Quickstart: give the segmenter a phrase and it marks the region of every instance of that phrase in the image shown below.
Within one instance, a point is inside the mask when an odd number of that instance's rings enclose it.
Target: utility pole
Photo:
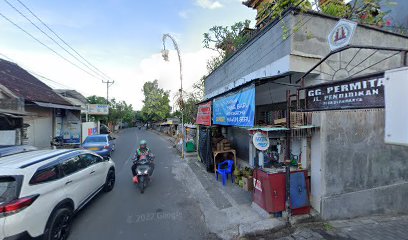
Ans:
[[[110,80],[106,81],[103,81],[102,79],[102,83],[106,84],[107,85],[106,88],[107,86],[106,104],[109,105],[109,87],[113,85],[114,83],[114,81],[108,81]]]

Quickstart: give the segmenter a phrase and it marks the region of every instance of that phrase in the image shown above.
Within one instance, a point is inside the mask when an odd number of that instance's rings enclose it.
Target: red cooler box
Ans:
[[[285,173],[276,173],[270,174],[258,168],[253,175],[254,186],[253,201],[265,210],[270,213],[275,213],[285,211],[286,187],[285,185],[286,179]]]

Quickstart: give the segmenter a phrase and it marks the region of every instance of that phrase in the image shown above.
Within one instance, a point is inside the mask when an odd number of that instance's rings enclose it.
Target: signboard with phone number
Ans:
[[[254,123],[255,109],[255,87],[250,88],[242,91],[229,96],[216,99],[213,102],[213,124],[232,126],[253,127]]]

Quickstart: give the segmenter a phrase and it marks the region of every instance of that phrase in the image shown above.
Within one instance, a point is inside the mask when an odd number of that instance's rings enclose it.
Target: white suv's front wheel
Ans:
[[[44,238],[44,240],[65,240],[68,238],[70,231],[71,224],[71,220],[73,215],[72,211],[68,208],[60,208],[55,211],[51,217],[47,225],[47,229]]]
[[[110,169],[107,175],[106,180],[104,187],[104,191],[106,192],[110,192],[114,187],[115,183],[115,171],[114,169]]]

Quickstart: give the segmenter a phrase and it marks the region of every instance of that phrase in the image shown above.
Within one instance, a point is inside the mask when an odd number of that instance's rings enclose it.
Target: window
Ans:
[[[0,204],[2,203],[11,201],[17,198],[17,190],[18,192],[17,186],[17,182],[15,178],[11,177],[0,177]]]
[[[84,142],[85,143],[106,143],[107,141],[107,140],[106,136],[100,136],[94,137],[96,136],[90,136],[89,138],[88,136]]]
[[[103,160],[99,157],[91,154],[85,154],[80,156],[81,157],[81,161],[84,162],[85,165],[89,166],[97,163],[102,161]]]
[[[30,184],[38,184],[48,182],[55,180],[59,178],[59,172],[58,165],[54,165],[38,169],[37,171],[31,179],[30,182]]]
[[[65,175],[69,175],[81,170],[89,166],[85,160],[79,156],[75,156],[75,157],[65,160],[62,165],[62,170],[64,174]]]

